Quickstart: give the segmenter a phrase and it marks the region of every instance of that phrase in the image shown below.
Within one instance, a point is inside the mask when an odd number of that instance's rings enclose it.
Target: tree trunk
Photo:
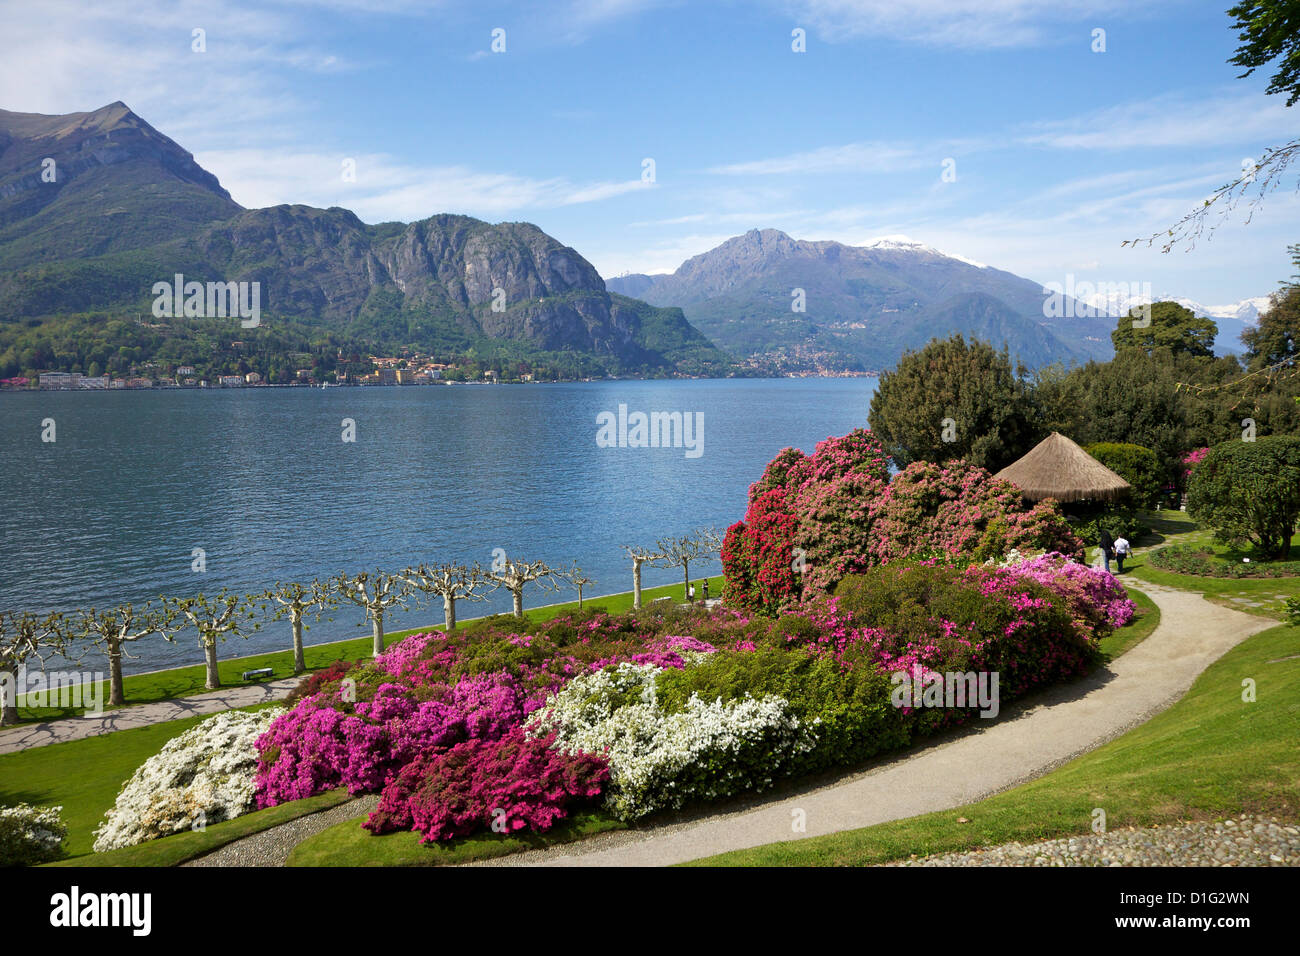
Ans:
[[[204,645],[206,669],[206,675],[205,688],[211,690],[219,689],[221,685],[219,676],[215,635],[204,636]]]
[[[110,670],[110,689],[109,706],[123,706],[125,702],[121,662],[122,655],[120,641],[110,637],[107,641],[107,653]]]
[[[300,611],[293,611],[291,615],[292,632],[293,636],[294,672],[299,673],[306,670],[303,641],[303,630],[302,615]]]
[[[581,611],[583,606],[583,589],[582,585],[577,585],[578,595],[578,610]]]
[[[453,632],[456,626],[456,620],[455,599],[449,595],[444,595],[445,632],[449,634]]]
[[[683,560],[683,565],[685,581],[684,590],[684,596],[688,603],[693,603],[690,596],[690,588],[689,565],[688,561]]]
[[[384,614],[382,609],[377,609],[372,611],[373,636],[373,653],[375,657],[380,656],[384,651],[384,629],[383,620]]]
[[[521,584],[517,589],[512,590],[514,616],[518,618],[523,618],[523,588]]]
[[[641,562],[634,559],[634,568],[633,572],[634,582],[634,609],[640,609],[642,605],[641,586]]]
[[[0,708],[0,726],[18,724],[17,698],[19,693],[17,668],[11,664],[0,668],[0,674],[5,676],[0,678],[0,700],[2,704]]]

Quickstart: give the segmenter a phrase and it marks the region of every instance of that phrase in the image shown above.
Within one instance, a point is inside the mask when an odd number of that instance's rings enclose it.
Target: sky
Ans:
[[[140,0],[0,2],[0,108],[45,114],[91,110],[119,100],[192,153],[246,207],[293,203],[352,208],[365,222],[410,221],[443,212],[534,224],[588,258],[603,276],[674,271],[683,261],[751,228],[778,228],[797,238],[858,244],[898,235],[1047,284],[1106,283],[1217,305],[1268,294],[1293,273],[1287,252],[1300,207],[1294,174],[1250,212],[1243,205],[1190,248],[1122,247],[1121,242],[1160,233],[1265,151],[1300,136],[1300,109],[1264,92],[1271,69],[1242,80],[1228,60],[1238,44],[1223,0],[693,0],[562,0],[516,4],[480,0]]]

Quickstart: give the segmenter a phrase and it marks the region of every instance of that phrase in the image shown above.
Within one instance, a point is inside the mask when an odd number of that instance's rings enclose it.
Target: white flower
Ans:
[[[26,865],[44,862],[57,858],[62,844],[67,835],[67,829],[61,820],[62,806],[48,807],[37,807],[20,802],[17,806],[0,808],[0,866]]]
[[[282,710],[273,708],[253,713],[230,711],[213,716],[169,741],[160,752],[146,761],[123,787],[96,834],[94,849],[98,852],[136,844],[192,828],[197,821],[204,825],[238,817],[252,808],[258,754],[254,743]]]
[[[606,804],[622,819],[635,819],[659,809],[681,807],[688,799],[712,799],[771,785],[776,770],[788,757],[812,748],[816,738],[789,713],[788,702],[777,696],[705,703],[694,693],[680,712],[667,714],[657,702],[655,686],[661,667],[624,663],[598,672],[578,675],[528,720],[528,732],[535,737],[555,731],[559,750],[603,754],[610,764],[611,784]]]

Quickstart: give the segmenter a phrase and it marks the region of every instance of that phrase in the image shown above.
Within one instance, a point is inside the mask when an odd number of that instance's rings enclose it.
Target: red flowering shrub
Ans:
[[[430,751],[407,765],[385,788],[377,808],[362,826],[377,834],[405,828],[420,833],[422,843],[461,837],[497,823],[498,832],[513,832],[523,829],[543,831],[568,815],[569,808],[598,797],[610,774],[604,758],[581,753],[571,755],[550,748],[554,737],[528,738],[520,727],[505,736],[495,740],[471,740],[444,750]]]
[[[812,596],[829,592],[841,578],[883,563],[909,557],[978,558],[1003,555],[1011,548],[1082,555],[1084,546],[1050,500],[1027,508],[1018,488],[979,467],[959,460],[942,465],[916,461],[890,480],[884,449],[869,431],[858,429],[846,436],[821,441],[812,457],[787,448],[776,456],[750,490],[749,508],[743,521],[729,527],[722,554],[728,604],[770,615]]]

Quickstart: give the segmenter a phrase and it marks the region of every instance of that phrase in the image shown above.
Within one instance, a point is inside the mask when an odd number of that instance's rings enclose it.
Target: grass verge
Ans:
[[[477,834],[445,844],[421,845],[418,834],[409,831],[375,835],[361,827],[364,817],[341,822],[306,840],[293,849],[288,860],[289,866],[382,866],[387,867],[452,865],[493,858],[532,849],[540,849],[587,838],[600,833],[626,828],[624,824],[602,811],[583,811],[545,833]]]

